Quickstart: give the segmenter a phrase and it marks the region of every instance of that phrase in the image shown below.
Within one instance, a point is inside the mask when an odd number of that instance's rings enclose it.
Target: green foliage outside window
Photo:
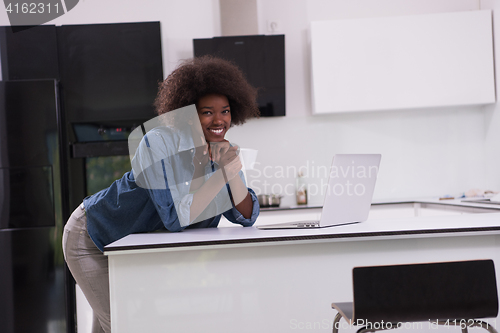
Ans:
[[[116,180],[121,178],[123,174],[131,170],[130,160],[129,156],[110,156],[108,157],[103,157],[87,158],[86,162],[87,182],[87,195],[91,195],[103,189],[108,187]]]

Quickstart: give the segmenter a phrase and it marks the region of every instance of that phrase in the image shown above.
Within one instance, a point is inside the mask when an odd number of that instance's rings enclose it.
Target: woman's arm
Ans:
[[[225,184],[224,176],[221,170],[217,170],[200,188],[193,196],[193,200],[190,209],[190,217],[189,219],[191,223],[200,215],[220,191]]]
[[[229,184],[231,191],[233,203],[235,207],[246,219],[250,218],[252,214],[253,204],[250,193],[249,193],[247,188],[240,177],[235,177],[229,181]]]
[[[238,146],[229,147],[229,142],[225,142],[228,146],[220,151],[217,149],[211,149],[214,151],[221,154],[221,155],[217,157],[226,182],[229,184],[231,195],[231,200],[233,205],[246,219],[250,218],[252,214],[253,202],[247,188],[242,180],[239,176],[242,166],[240,158],[237,153],[238,149]]]
[[[178,140],[177,135],[166,128],[155,128],[144,136],[140,143],[132,161],[133,171],[138,186],[147,189],[157,211],[166,228],[172,231],[179,231],[201,218],[203,212],[225,185],[224,177],[221,170],[217,170],[194,194],[190,194],[190,186],[189,171],[184,167],[192,163],[192,154],[188,151],[177,152]]]

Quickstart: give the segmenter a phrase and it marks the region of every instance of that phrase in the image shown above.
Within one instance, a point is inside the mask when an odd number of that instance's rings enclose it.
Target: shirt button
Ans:
[[[185,185],[188,185],[188,182],[185,182]]]
[[[191,149],[190,152],[193,152],[193,149]]]

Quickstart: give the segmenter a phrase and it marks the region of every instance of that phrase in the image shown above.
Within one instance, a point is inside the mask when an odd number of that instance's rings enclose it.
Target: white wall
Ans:
[[[381,152],[383,156],[375,198],[397,198],[454,194],[473,188],[500,190],[500,115],[496,105],[468,107],[436,108],[349,114],[311,116],[308,26],[310,21],[472,10],[494,9],[494,21],[498,22],[500,11],[500,0],[258,0],[259,33],[267,33],[267,21],[279,21],[279,33],[286,34],[287,117],[250,120],[244,126],[231,129],[228,135],[229,139],[243,147],[259,149],[258,170],[248,172],[250,183],[257,190],[271,192],[271,186],[291,192],[295,179],[295,170],[308,165],[309,183],[319,187],[325,175],[322,168],[329,166],[334,153]],[[192,56],[192,39],[220,35],[220,14],[218,0],[146,0],[142,1],[118,0],[99,1],[87,0],[80,2],[73,10],[49,23],[58,25],[65,24],[106,23],[144,21],[161,21],[165,76],[175,67],[179,60]],[[312,204],[322,203],[322,195],[318,194],[309,198]],[[7,25],[8,21],[5,11],[0,11],[0,24]],[[294,204],[293,195],[283,198],[283,204]],[[495,24],[494,32],[500,37],[499,25]],[[263,174],[264,169],[271,178]],[[500,45],[497,37],[495,45]],[[269,185],[265,189],[265,180]]]
[[[359,0],[355,1],[337,0],[260,0],[259,5],[261,33],[266,33],[266,21],[277,21],[286,37],[287,117],[283,118],[254,120],[230,134],[231,140],[251,148],[259,149],[260,172],[250,171],[249,176],[260,176],[253,180],[254,187],[264,188],[263,183],[265,177],[262,172],[265,166],[279,175],[281,167],[294,166],[329,165],[334,153],[357,152],[379,152],[383,155],[380,173],[375,195],[378,198],[395,198],[417,196],[434,196],[460,193],[472,188],[500,190],[499,161],[500,141],[497,132],[500,127],[498,112],[495,105],[487,106],[418,109],[355,114],[311,116],[308,26],[310,21],[429,13],[487,9],[500,5],[498,0],[483,1],[473,0]],[[294,174],[285,174],[285,179],[268,179],[268,183],[277,183],[276,190],[294,182]],[[311,203],[322,203],[322,195],[312,197]],[[310,182],[321,186],[321,178],[315,176]],[[284,198],[284,203],[293,204],[292,196]],[[272,141],[279,142],[272,148],[267,144]],[[308,167],[310,173],[318,168]]]
[[[497,84],[496,89],[497,103],[493,105],[484,106],[483,111],[485,116],[484,121],[485,126],[483,139],[484,143],[483,147],[485,154],[485,176],[492,180],[491,184],[495,184],[495,189],[500,191],[500,106],[498,102],[499,94],[498,78],[500,78],[500,0],[481,0],[481,5],[482,9],[493,9],[493,28],[495,51]]]

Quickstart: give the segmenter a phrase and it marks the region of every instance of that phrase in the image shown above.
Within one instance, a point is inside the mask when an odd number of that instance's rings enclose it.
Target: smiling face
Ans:
[[[231,114],[228,100],[226,96],[218,94],[210,94],[201,97],[196,105],[200,122],[205,138],[207,142],[220,142],[224,140],[225,135],[231,124]]]

